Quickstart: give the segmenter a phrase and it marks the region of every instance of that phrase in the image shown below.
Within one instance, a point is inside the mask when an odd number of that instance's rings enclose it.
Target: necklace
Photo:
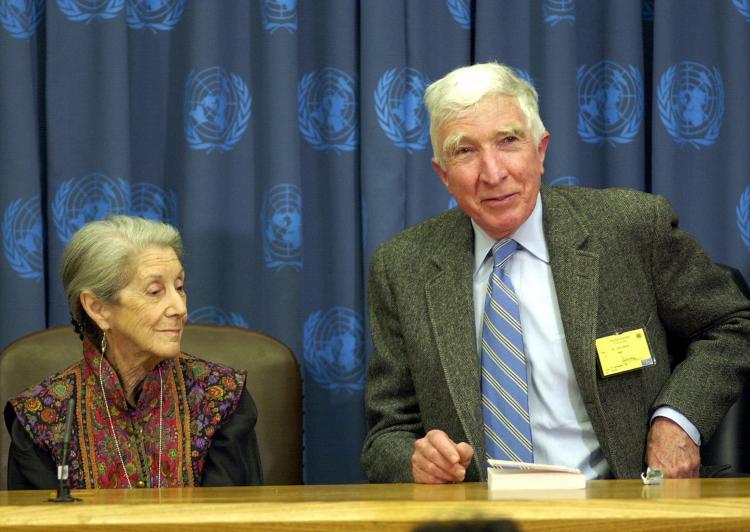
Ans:
[[[104,350],[102,350],[99,366],[98,376],[102,394],[109,423],[122,469],[130,489],[134,488],[133,487],[126,469],[116,433],[113,424],[103,382],[102,373],[102,364],[104,356]],[[161,368],[158,368],[160,384],[159,407],[159,443],[158,466],[158,472],[157,487],[161,488],[162,434],[163,398],[163,384]]]

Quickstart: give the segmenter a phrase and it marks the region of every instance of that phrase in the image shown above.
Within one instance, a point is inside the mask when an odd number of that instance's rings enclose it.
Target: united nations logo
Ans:
[[[57,3],[62,13],[70,20],[80,22],[88,22],[97,18],[104,19],[111,19],[117,16],[124,6],[125,0],[57,0]]]
[[[130,205],[130,186],[123,178],[111,178],[105,175],[95,173],[79,178],[72,178],[62,183],[55,196],[52,207],[53,219],[59,239],[65,244],[80,227],[91,221],[105,219],[111,214],[128,214]]]
[[[374,94],[376,112],[379,124],[389,139],[393,141],[397,147],[406,149],[408,151],[425,149],[429,142],[429,118],[422,100],[425,89],[430,81],[416,69],[406,67],[386,71],[379,81]]]
[[[179,21],[185,8],[186,0],[128,0],[126,11],[126,21],[130,28],[137,29],[149,29],[155,33],[158,31],[170,31]]]
[[[555,178],[549,182],[549,186],[563,186],[565,187],[578,186],[578,178],[574,176],[561,176],[556,178]]]
[[[250,328],[247,322],[239,313],[229,313],[216,306],[206,306],[197,309],[189,313],[188,317],[188,321],[192,323],[201,323],[234,326],[244,328]]]
[[[636,137],[642,121],[644,105],[643,84],[642,78],[637,68],[630,66],[624,67],[614,62],[606,60],[587,68],[584,64],[577,69],[577,86],[579,111],[578,122],[578,134],[584,142],[595,144],[609,143],[611,145],[629,143]]]
[[[671,137],[679,144],[689,144],[696,148],[713,144],[719,135],[724,113],[724,90],[720,71],[716,68],[710,68],[695,62],[683,61],[668,68],[662,76],[657,89],[658,108],[661,120]]]
[[[542,10],[544,22],[549,25],[553,26],[560,22],[564,21],[574,25],[576,19],[575,10],[575,0],[544,0]]]
[[[131,204],[129,212],[132,215],[141,217],[152,220],[157,220],[166,222],[176,226],[177,220],[177,196],[175,192],[171,191],[165,191],[156,185],[144,182],[131,184],[130,191]]]
[[[10,33],[12,37],[19,39],[28,39],[33,35],[42,19],[45,11],[45,0],[0,0],[0,22],[6,30]]]
[[[42,278],[44,265],[44,250],[40,198],[36,196],[25,202],[19,199],[11,203],[6,210],[3,219],[2,229],[3,233],[3,247],[5,256],[13,270],[23,279],[33,279],[38,281]]]
[[[185,88],[184,118],[185,122],[185,133],[187,141],[192,148],[209,152],[217,148],[223,151],[228,151],[239,141],[247,126],[251,111],[251,99],[247,85],[238,75],[226,72],[221,67],[215,66],[198,72],[192,71],[188,77]]]
[[[472,24],[471,13],[470,0],[447,0],[446,2],[448,10],[453,18],[459,25],[465,29],[471,29]]]
[[[750,22],[750,0],[732,0],[733,4],[742,15]]]
[[[272,33],[281,28],[293,33],[297,28],[297,4],[296,0],[263,0],[261,8],[262,17],[262,21],[264,29]]]
[[[362,390],[364,386],[365,366],[363,357],[364,343],[362,320],[358,313],[344,307],[334,307],[325,312],[317,311],[309,316],[304,325],[304,355],[307,371],[320,386],[333,390],[340,389],[352,391]]]
[[[357,90],[355,78],[342,71],[328,67],[304,76],[298,86],[299,129],[305,140],[318,150],[354,151],[359,143],[357,117]]]
[[[302,249],[302,196],[298,186],[290,184],[279,184],[271,188],[264,198],[261,211],[261,221],[264,258],[266,267],[277,271],[287,267],[298,269],[303,268]]]
[[[750,252],[750,186],[743,191],[740,197],[739,203],[736,209],[737,226],[738,228],[743,242]]]

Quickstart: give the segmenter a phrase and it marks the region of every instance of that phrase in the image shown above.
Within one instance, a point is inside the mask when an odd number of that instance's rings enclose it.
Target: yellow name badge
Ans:
[[[616,374],[641,368],[655,364],[643,328],[632,330],[596,339],[596,347],[602,370],[603,376],[607,377]]]

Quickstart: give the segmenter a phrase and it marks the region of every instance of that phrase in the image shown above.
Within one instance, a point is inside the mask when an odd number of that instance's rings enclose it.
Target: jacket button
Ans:
[[[146,485],[144,481],[143,480],[139,480],[136,485],[139,488],[144,488]]]

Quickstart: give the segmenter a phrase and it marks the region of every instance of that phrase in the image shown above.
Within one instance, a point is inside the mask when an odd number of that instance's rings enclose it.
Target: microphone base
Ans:
[[[57,497],[48,499],[48,502],[59,503],[70,503],[79,502],[82,500],[71,496],[69,487],[65,486],[64,488],[58,488]]]

